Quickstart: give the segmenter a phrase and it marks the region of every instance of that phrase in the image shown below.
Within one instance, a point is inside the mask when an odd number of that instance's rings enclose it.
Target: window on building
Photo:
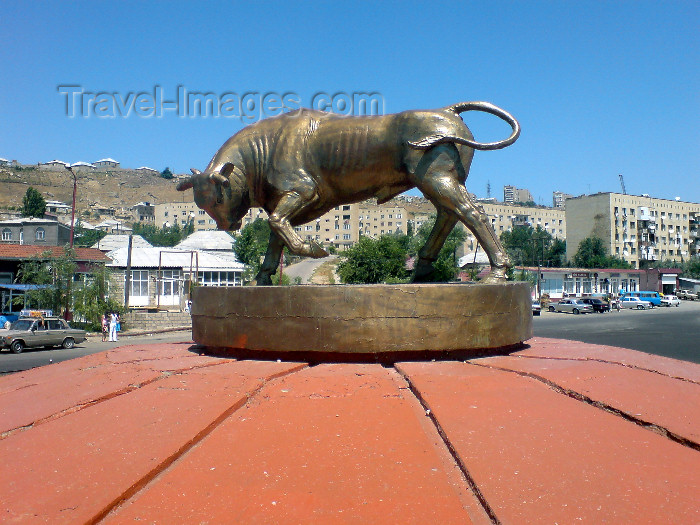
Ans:
[[[181,270],[163,270],[162,277],[162,295],[167,296],[179,296],[180,292],[180,278]]]
[[[8,241],[12,240],[12,231],[8,228],[4,228],[2,231],[2,240],[4,241]]]
[[[130,295],[136,297],[147,297],[149,294],[149,270],[132,270],[131,274]]]
[[[351,235],[349,234],[343,234],[343,240],[349,240],[351,239]]]
[[[343,205],[342,209],[343,211],[350,210],[350,206],[348,205]]]
[[[38,227],[35,232],[35,239],[41,241],[45,240],[45,229],[41,227]]]
[[[198,272],[198,277],[199,283],[203,286],[217,286],[224,287],[237,286],[241,285],[241,273],[234,271],[204,271],[202,272]]]

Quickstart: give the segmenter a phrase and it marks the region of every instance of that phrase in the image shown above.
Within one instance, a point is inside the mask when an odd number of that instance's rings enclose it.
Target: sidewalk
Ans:
[[[205,355],[189,344],[133,345],[0,378],[0,462],[4,487],[0,494],[2,521],[8,523],[356,523],[636,523],[700,523],[700,365],[615,348],[553,339],[534,338],[526,349],[510,355],[459,361],[404,362],[389,368],[378,364],[322,364],[224,359]]]

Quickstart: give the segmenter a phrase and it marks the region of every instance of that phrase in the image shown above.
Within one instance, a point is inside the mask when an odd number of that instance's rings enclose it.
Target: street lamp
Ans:
[[[73,190],[71,222],[70,237],[70,248],[73,249],[74,239],[74,222],[77,186],[77,178],[75,173],[73,170],[71,165],[65,165],[65,168],[72,174],[74,181]],[[72,315],[70,311],[71,301],[71,286],[73,277],[71,274],[68,284],[67,303],[64,318],[69,321],[72,319]]]
[[[76,201],[77,183],[77,178],[75,173],[71,165],[65,165],[65,168],[72,174],[74,181],[73,187],[72,208],[71,220],[70,241],[70,247],[73,248],[74,240],[74,221]]]

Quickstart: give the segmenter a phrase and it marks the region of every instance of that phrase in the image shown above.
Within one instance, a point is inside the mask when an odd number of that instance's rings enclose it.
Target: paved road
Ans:
[[[297,263],[284,268],[283,272],[293,281],[295,277],[300,277],[302,284],[308,284],[309,280],[312,276],[315,270],[324,263],[333,260],[338,257],[334,255],[331,255],[327,257],[318,259],[308,258]]]
[[[577,315],[562,313],[543,312],[540,317],[534,316],[534,332],[536,336],[575,340],[590,343],[612,345],[693,362],[700,363],[700,301],[682,301],[680,307],[663,308],[659,307],[652,310],[627,310],[602,314],[593,314]]]
[[[618,313],[575,315],[571,314],[543,312],[540,317],[534,317],[534,332],[536,336],[575,340],[591,343],[617,346],[693,362],[700,363],[700,301],[684,301],[679,308],[659,308],[644,311],[626,310]],[[192,341],[190,330],[140,336],[122,337],[117,343],[101,342],[100,336],[91,337],[71,350],[26,350],[21,354],[12,354],[8,349],[0,352],[0,374],[20,371],[95,353],[120,346],[137,344],[161,342],[188,342]]]
[[[16,372],[88,355],[121,346],[149,343],[164,342],[192,342],[190,330],[159,333],[150,335],[122,337],[118,342],[101,342],[101,335],[89,337],[87,341],[76,345],[73,349],[68,350],[64,349],[45,350],[41,349],[26,349],[20,354],[13,354],[7,349],[0,351],[0,374]]]

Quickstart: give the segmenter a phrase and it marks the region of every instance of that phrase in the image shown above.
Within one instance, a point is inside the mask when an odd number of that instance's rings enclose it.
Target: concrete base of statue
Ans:
[[[354,354],[385,355],[393,353],[424,353],[476,351],[514,347],[532,337],[531,297],[529,283],[509,283],[489,285],[451,283],[447,284],[345,285],[318,286],[314,285],[257,287],[199,287],[194,290],[192,316],[193,341],[208,348],[247,350],[257,352],[319,354]]]

